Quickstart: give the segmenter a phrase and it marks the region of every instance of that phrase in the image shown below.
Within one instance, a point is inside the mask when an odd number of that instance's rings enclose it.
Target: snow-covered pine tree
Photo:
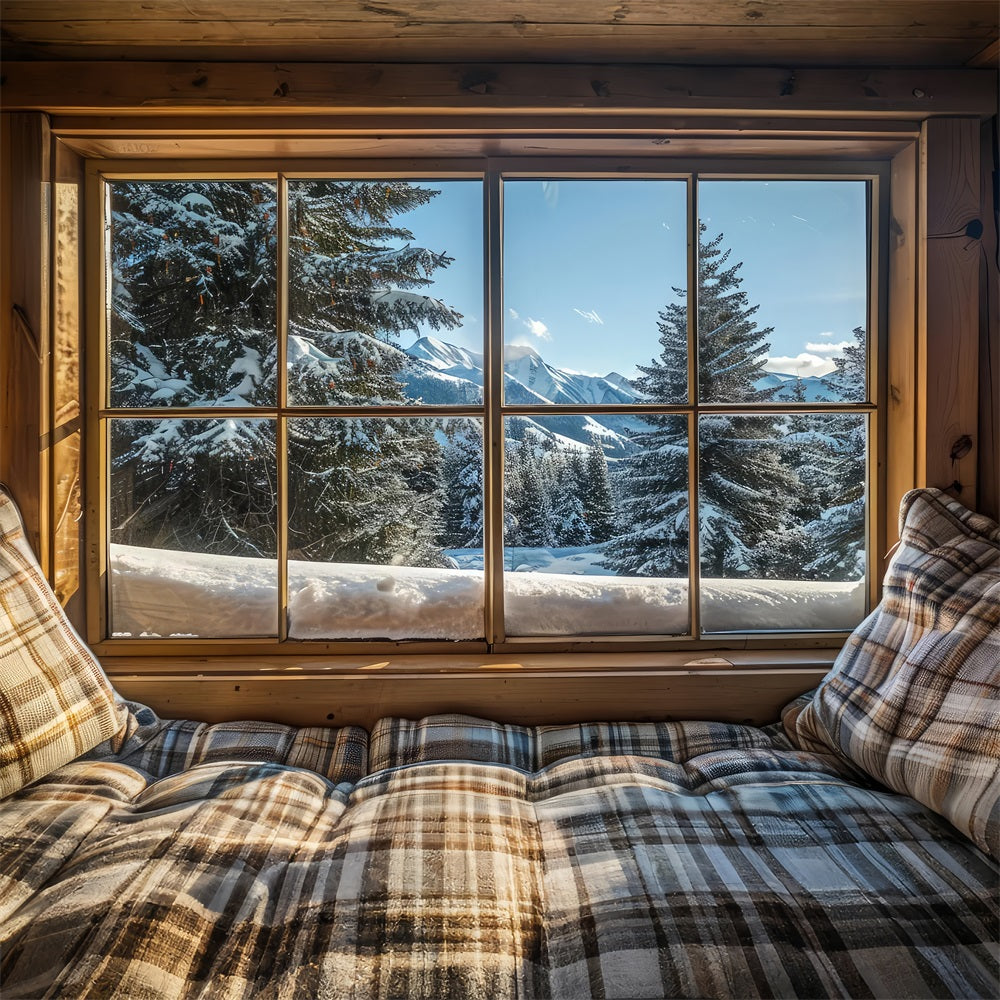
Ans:
[[[774,416],[713,414],[701,417],[699,433],[701,557],[703,573],[709,577],[767,574],[780,552],[757,547],[765,535],[773,540],[787,527],[796,487],[795,475],[781,459],[779,419]],[[643,415],[651,429],[636,436],[637,452],[623,462],[622,532],[605,547],[605,563],[621,575],[680,576],[687,575],[689,522],[687,488],[688,447],[686,418],[674,415]],[[707,241],[703,223],[699,250],[698,327],[700,399],[713,402],[769,401],[772,392],[757,390],[771,329],[758,327],[753,317],[759,307],[750,304],[739,275],[740,263],[728,264],[730,251],[721,249],[723,233]],[[675,403],[687,400],[687,325],[686,290],[674,288],[678,300],[668,304],[659,317],[661,353],[634,383],[648,402]]]
[[[866,444],[866,419],[860,414],[834,414],[824,418],[831,441],[829,492],[824,508],[804,526],[810,541],[810,557],[804,565],[805,572],[813,579],[832,580],[857,580],[865,575],[864,531],[865,522]],[[859,401],[865,398],[867,367],[866,330],[857,326],[852,332],[854,343],[845,348],[842,358],[836,360],[837,370],[826,378],[833,384],[842,400]]]
[[[591,541],[597,543],[604,542],[611,538],[617,530],[616,515],[616,505],[609,474],[607,459],[600,441],[595,435],[591,435],[585,461],[585,477],[582,481],[580,494],[583,504],[583,513],[588,526]]]
[[[445,485],[444,522],[444,545],[453,548],[481,548],[484,540],[484,461],[482,432],[480,422],[458,418],[450,422],[442,466]]]
[[[276,400],[275,189],[272,183],[216,181],[212,182],[138,182],[116,185],[113,194],[112,399],[115,405],[174,404],[274,405]],[[291,206],[289,400],[298,404],[402,402],[397,374],[403,355],[390,341],[402,329],[424,323],[436,328],[456,325],[461,317],[434,298],[412,291],[430,283],[433,270],[450,262],[447,256],[396,242],[412,240],[410,232],[389,222],[391,217],[432,199],[435,192],[404,181],[355,182],[312,181],[294,183]],[[440,520],[439,450],[430,421],[302,418],[289,424],[289,549],[315,560],[351,556],[357,561],[439,565],[441,558],[434,537]],[[274,552],[274,475],[258,477],[268,492],[221,518],[234,530],[219,533],[212,526],[240,490],[249,461],[274,470],[273,450],[261,450],[266,420],[227,421],[224,434],[207,432],[205,424],[169,420],[128,428],[121,424],[114,462],[128,488],[119,540],[148,544],[168,516],[176,547],[254,554]],[[266,511],[261,518],[236,516],[246,509]],[[205,539],[225,536],[224,548]]]
[[[462,317],[436,298],[417,291],[432,284],[434,271],[452,261],[447,255],[412,245],[413,233],[391,220],[432,199],[437,192],[405,181],[314,180],[294,182],[289,193],[290,243],[289,309],[290,313],[289,399],[298,405],[392,405],[407,402],[398,376],[407,358],[394,342],[400,331],[426,325],[436,329],[458,326]],[[289,545],[316,560],[336,560],[348,544],[357,562],[443,565],[437,540],[442,516],[441,456],[432,421],[402,417],[383,420],[353,417],[327,421],[320,438],[325,443],[319,450],[308,437],[289,436]],[[359,505],[363,506],[370,548],[357,541]],[[363,500],[352,477],[360,466],[365,469]],[[397,547],[389,553],[387,538]]]
[[[276,398],[275,185],[267,182],[115,181],[111,191],[110,400],[115,407],[273,405]],[[170,420],[115,420],[111,426],[113,540],[120,542],[224,553],[273,556],[276,552],[274,422],[263,420]]]

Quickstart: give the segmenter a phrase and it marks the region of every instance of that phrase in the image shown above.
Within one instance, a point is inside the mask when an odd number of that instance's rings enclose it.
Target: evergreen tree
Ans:
[[[702,572],[711,577],[772,573],[779,550],[761,547],[760,542],[788,528],[796,484],[795,474],[781,459],[779,419],[770,415],[704,415],[699,424],[700,506]],[[673,415],[644,415],[650,429],[636,436],[638,451],[623,462],[623,523],[629,526],[606,546],[605,562],[618,573],[643,576],[684,576],[688,568],[687,420]],[[721,249],[722,233],[710,240],[702,238],[699,251],[698,327],[700,399],[713,402],[769,401],[774,392],[758,390],[770,328],[759,328],[753,318],[758,308],[750,304],[738,273],[742,264],[729,264],[730,251]],[[659,317],[661,354],[650,366],[641,366],[636,386],[649,402],[674,403],[687,399],[687,326],[686,291],[674,288],[678,301],[668,304]]]
[[[803,566],[811,578],[829,580],[853,580],[863,577],[865,572],[864,542],[866,465],[867,460],[866,421],[863,416],[851,414],[835,415],[824,418],[829,423],[829,492],[822,509],[805,527],[811,541],[811,556]],[[866,332],[861,326],[852,331],[854,343],[845,348],[842,358],[837,360],[837,370],[826,378],[837,388],[841,399],[855,401],[865,399],[867,367]]]
[[[616,533],[616,504],[610,480],[607,460],[600,441],[592,434],[585,461],[585,476],[581,483],[580,493],[583,503],[583,512],[588,528],[591,541],[598,543],[608,541]]]
[[[456,548],[481,548],[484,541],[484,520],[483,443],[480,425],[473,421],[457,421],[461,426],[449,427],[449,440],[444,454],[443,473],[445,482],[444,535],[446,546]]]
[[[130,182],[114,186],[112,212],[112,401],[114,405],[275,405],[277,393],[275,238],[275,185],[256,182],[183,182]],[[390,341],[403,329],[425,323],[435,328],[457,326],[461,317],[438,300],[419,292],[451,258],[409,244],[413,235],[389,220],[433,198],[435,192],[404,181],[305,181],[292,184],[290,200],[288,395],[296,404],[393,404],[405,401],[397,377],[405,355]],[[431,420],[302,417],[289,423],[289,548],[305,558],[440,565],[442,560],[433,536],[441,524],[440,451]],[[116,540],[155,545],[167,520],[176,547],[249,554],[274,553],[274,473],[246,471],[274,468],[274,427],[268,420],[225,420],[222,430],[201,421],[116,422],[113,428],[113,462],[121,497]]]

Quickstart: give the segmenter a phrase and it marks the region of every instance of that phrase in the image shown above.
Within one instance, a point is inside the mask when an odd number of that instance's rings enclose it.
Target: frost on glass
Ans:
[[[109,404],[114,407],[273,406],[276,401],[276,191],[274,183],[259,181],[115,181],[109,185],[108,276]]]
[[[503,321],[504,325],[504,401],[511,405],[552,403],[605,406],[646,402],[652,390],[666,403],[685,403],[688,397],[686,320],[673,304],[687,282],[686,239],[686,182],[674,180],[581,180],[547,179],[504,181]],[[669,385],[647,386],[645,367],[661,347],[668,352],[667,361],[674,376]],[[663,342],[665,326],[671,335]]]
[[[480,181],[443,181],[316,179],[289,183],[289,296],[288,397],[292,405],[338,405],[461,404],[481,403],[483,382],[482,265],[482,186]]]
[[[472,639],[484,637],[483,480],[482,421],[469,418],[300,418],[288,421],[289,635],[299,639]]]
[[[508,418],[505,424],[504,503],[504,599],[506,630],[509,635],[684,634],[689,630],[688,591],[688,506],[686,417],[594,415]]]
[[[274,420],[257,419],[115,419],[110,426],[109,532],[110,634],[137,637],[236,637],[275,636],[277,631],[277,547],[276,514],[277,474]]]
[[[866,375],[868,288],[867,183],[859,180],[777,180],[699,181],[700,239],[698,301],[699,394],[702,402],[861,402],[867,400]]]
[[[866,611],[865,505],[867,416],[856,414],[802,413],[764,416],[712,415],[700,418],[699,536],[702,580],[702,625],[706,631],[807,630],[853,629]]]

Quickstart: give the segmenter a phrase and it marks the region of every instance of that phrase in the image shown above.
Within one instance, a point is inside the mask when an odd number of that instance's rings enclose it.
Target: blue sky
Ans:
[[[506,343],[531,344],[548,362],[563,368],[602,374],[615,370],[627,375],[658,354],[657,310],[677,298],[672,288],[686,286],[685,241],[685,183],[671,180],[508,180],[504,192],[504,334]],[[863,181],[705,181],[699,184],[699,209],[710,238],[722,231],[733,262],[742,260],[743,289],[758,308],[758,325],[771,327],[768,369],[814,376],[833,369],[832,359],[866,318],[866,199]],[[453,264],[436,272],[431,293],[458,309],[465,317],[462,329],[437,333],[443,339],[480,351],[482,347],[482,189],[479,181],[438,181],[430,185],[441,192],[435,200],[397,220],[413,231],[416,243],[453,256]]]

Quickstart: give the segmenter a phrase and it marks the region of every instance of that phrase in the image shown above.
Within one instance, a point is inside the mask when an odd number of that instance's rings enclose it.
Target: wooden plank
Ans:
[[[331,2],[327,0],[286,0],[278,7],[270,0],[241,0],[240,5],[192,0],[88,0],[4,0],[4,21],[6,29],[16,34],[23,23],[46,22],[69,31],[73,25],[87,25],[94,36],[116,39],[131,25],[136,26],[186,21],[216,24],[218,31],[245,38],[255,25],[265,31],[286,22],[307,24],[371,22],[390,30],[393,26],[416,22],[445,25],[499,22],[547,24],[586,23],[660,25],[694,24],[717,25],[798,25],[829,29],[847,25],[864,26],[891,25],[917,32],[942,28],[970,31],[986,29],[997,22],[996,5],[990,0],[846,0],[825,4],[803,3],[799,0],[634,0],[623,6],[615,0],[530,0],[495,0],[487,5],[475,0],[375,0],[368,2]]]
[[[7,122],[4,139],[4,220],[2,255],[5,260],[0,342],[0,479],[9,485],[22,511],[29,539],[44,569],[49,570],[47,513],[48,467],[43,455],[48,417],[47,361],[49,352],[49,135],[46,117],[35,112],[4,115]]]
[[[771,67],[717,70],[705,67],[679,66],[480,64],[393,64],[79,62],[71,75],[60,62],[6,62],[3,99],[7,108],[66,114],[97,111],[154,114],[178,112],[242,114],[273,110],[290,113],[367,113],[389,109],[396,113],[598,112],[653,111],[663,115],[677,113],[870,116],[923,119],[928,115],[992,115],[997,106],[997,73],[980,69],[790,69]]]
[[[723,671],[637,673],[624,671],[578,674],[418,674],[407,676],[374,673],[358,676],[262,678],[258,676],[203,677],[108,674],[122,696],[148,705],[165,718],[191,718],[211,722],[260,719],[297,725],[359,725],[370,728],[379,717],[392,716],[419,718],[430,714],[453,712],[524,725],[583,721],[705,719],[763,724],[777,720],[782,706],[820,681],[825,673],[820,669],[739,672]]]
[[[917,421],[919,401],[916,334],[917,298],[916,270],[919,241],[917,191],[918,146],[912,143],[892,159],[890,169],[890,196],[888,308],[887,446],[885,510],[884,514],[886,545],[889,550],[898,540],[898,519],[896,514],[902,496],[917,485]],[[883,558],[881,573],[885,568],[885,553],[879,553]]]
[[[918,324],[923,341],[923,364],[919,387],[924,396],[925,418],[918,462],[918,476],[927,485],[950,490],[970,506],[975,506],[978,451],[978,411],[979,293],[982,222],[980,215],[980,122],[972,119],[931,119],[924,124],[921,143],[922,169],[921,213],[924,218],[919,257],[921,300],[918,304]]]
[[[1000,62],[1000,39],[994,38],[993,41],[980,50],[971,58],[966,61],[966,65],[971,67],[996,68]]]
[[[422,674],[486,673],[519,676],[526,673],[584,673],[608,671],[647,672],[725,668],[730,670],[829,669],[840,649],[828,641],[825,646],[808,649],[754,649],[717,647],[669,651],[649,649],[637,652],[507,653],[442,653],[437,655],[366,652],[336,655],[311,655],[255,654],[248,650],[217,656],[162,652],[157,655],[101,653],[100,659],[107,672],[122,675],[141,673],[152,676],[171,675],[315,676],[348,675],[376,672],[395,675]]]
[[[998,266],[998,225],[1000,218],[997,187],[1000,155],[997,142],[998,118],[994,118],[981,125],[980,214],[984,227],[981,244],[979,318],[980,344],[980,376],[978,500],[976,509],[1000,521],[1000,300],[1000,270]]]
[[[82,629],[81,559],[82,555],[82,370],[82,271],[83,163],[81,157],[57,141],[54,145],[53,176],[52,344],[52,422],[50,438],[52,497],[51,527],[52,539],[52,579],[54,592],[78,628]]]

